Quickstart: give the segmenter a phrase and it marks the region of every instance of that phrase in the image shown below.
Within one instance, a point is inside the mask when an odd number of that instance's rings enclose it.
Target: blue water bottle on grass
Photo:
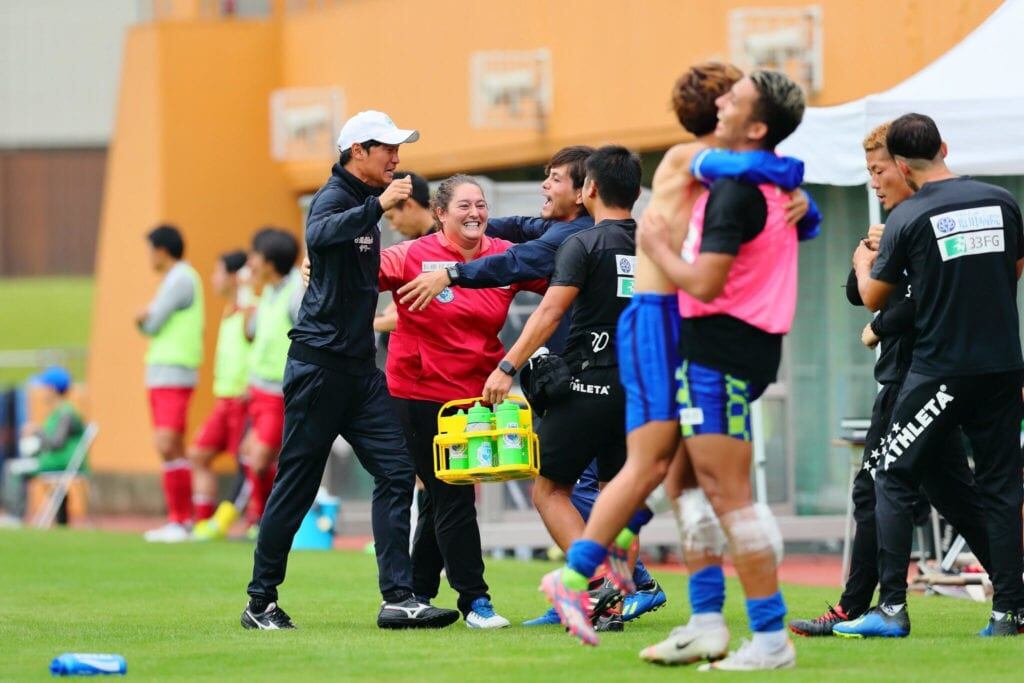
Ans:
[[[55,676],[126,675],[126,660],[120,655],[110,654],[64,653],[53,659],[50,665],[50,673]]]

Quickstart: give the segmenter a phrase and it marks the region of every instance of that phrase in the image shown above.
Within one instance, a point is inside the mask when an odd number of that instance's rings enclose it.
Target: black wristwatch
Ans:
[[[512,363],[506,359],[504,359],[499,362],[497,368],[510,377],[514,377],[517,371],[516,367]]]
[[[457,263],[451,265],[446,267],[445,269],[450,281],[450,285],[456,285],[460,275]]]

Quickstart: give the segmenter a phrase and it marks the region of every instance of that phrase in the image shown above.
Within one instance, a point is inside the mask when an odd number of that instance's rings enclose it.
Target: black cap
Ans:
[[[402,171],[394,174],[394,179],[400,179],[409,176],[412,180],[412,187],[411,198],[413,199],[424,208],[430,208],[430,192],[428,182],[421,176],[413,172]]]

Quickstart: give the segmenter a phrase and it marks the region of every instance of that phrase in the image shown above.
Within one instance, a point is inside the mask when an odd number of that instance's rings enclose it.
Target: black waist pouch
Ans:
[[[543,416],[548,407],[569,395],[572,375],[572,368],[567,360],[557,355],[549,354],[531,358],[520,372],[520,385],[526,398],[537,416]]]

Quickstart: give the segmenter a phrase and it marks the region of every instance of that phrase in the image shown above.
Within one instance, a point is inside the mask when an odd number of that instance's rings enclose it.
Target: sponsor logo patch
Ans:
[[[621,298],[632,298],[634,291],[634,278],[630,277],[620,277],[617,278],[617,296]]]
[[[635,274],[636,266],[636,257],[627,255],[617,256],[617,275],[627,275],[631,276]]]
[[[957,234],[941,239],[937,243],[942,261],[950,261],[961,257],[987,253],[1000,253],[1005,251],[1005,243],[1002,229],[969,232],[964,234]]]
[[[948,212],[930,217],[935,237],[940,238],[959,233],[998,228],[1002,228],[1004,224],[1001,207],[997,206],[987,206]]]

